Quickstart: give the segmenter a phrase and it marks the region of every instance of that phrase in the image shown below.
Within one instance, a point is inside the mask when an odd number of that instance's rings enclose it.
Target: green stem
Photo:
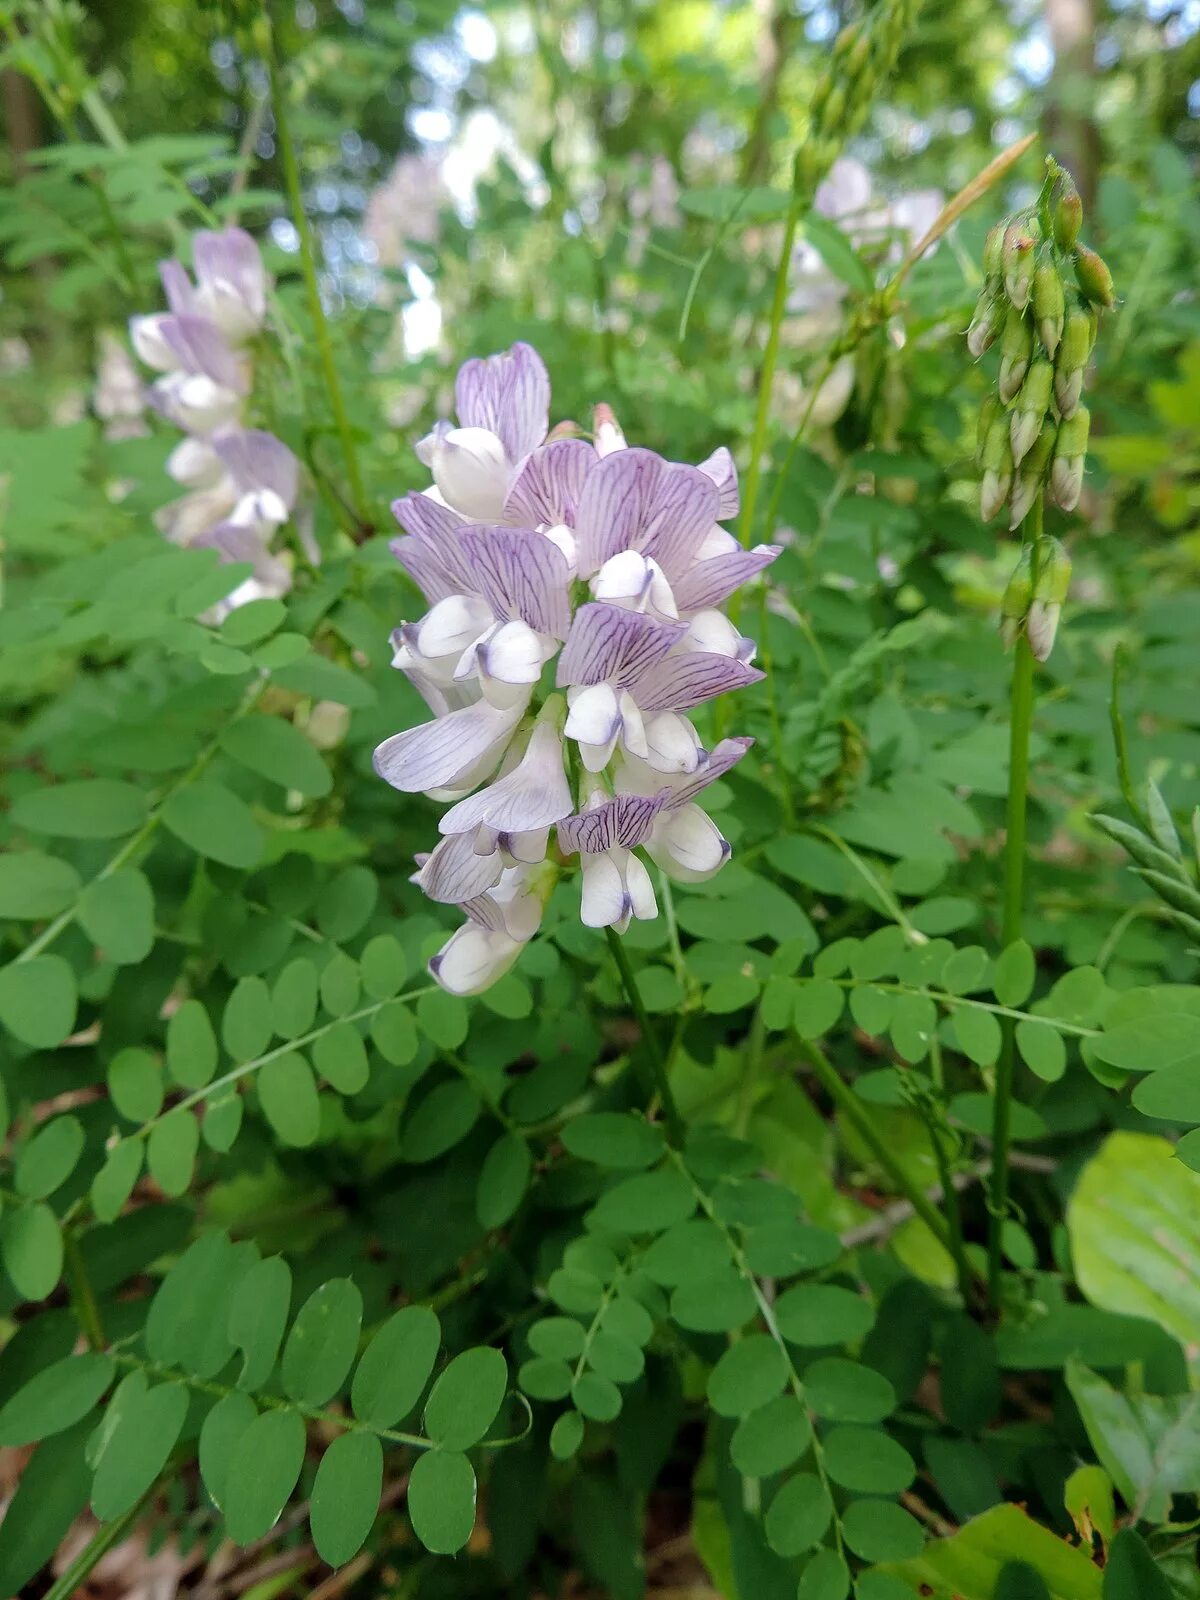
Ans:
[[[605,930],[610,949],[632,1010],[641,1032],[643,1052],[650,1066],[649,1087],[660,1099],[669,1140],[677,1146],[683,1139],[684,1125],[669,1082],[666,1060],[646,1010],[620,937],[610,925]]]
[[[915,1213],[926,1225],[943,1248],[951,1250],[950,1230],[945,1219],[905,1170],[873,1123],[862,1104],[818,1046],[810,1041],[801,1041],[802,1051],[821,1083],[897,1189],[911,1204]]]
[[[312,232],[304,206],[299,168],[289,122],[281,72],[276,29],[273,23],[269,26],[270,54],[268,63],[272,104],[281,163],[291,216],[299,239],[301,267],[326,392],[340,441],[355,511],[363,532],[371,527],[366,512],[366,499],[352,431],[339,382],[328,323],[321,299]]]
[[[1010,712],[1010,745],[1000,948],[1004,949],[1021,938],[1024,891],[1030,739],[1035,695],[1035,660],[1024,630],[1016,641],[1012,673]],[[998,1304],[1002,1263],[1002,1230],[1008,1206],[1011,1115],[1016,1056],[1015,1025],[1005,1021],[996,1077],[992,1122],[993,1170],[989,1191],[988,1284],[993,1305]],[[1032,546],[1031,591],[1036,590],[1038,540],[1042,530],[1043,501],[1039,495],[1022,528],[1023,538]]]
[[[42,1600],[75,1600],[82,1592],[90,1574],[108,1552],[121,1541],[135,1524],[149,1496],[149,1492],[126,1511],[112,1521],[101,1525],[81,1552],[46,1593]]]
[[[97,1351],[106,1349],[106,1341],[98,1305],[74,1231],[68,1228],[63,1231],[64,1259],[70,1290],[70,1296],[76,1316],[92,1350]]]
[[[1137,797],[1130,767],[1124,717],[1120,701],[1121,683],[1128,660],[1126,646],[1120,642],[1114,651],[1109,710],[1117,767],[1119,786],[1127,807],[1138,826],[1147,834],[1152,833],[1149,820]]]

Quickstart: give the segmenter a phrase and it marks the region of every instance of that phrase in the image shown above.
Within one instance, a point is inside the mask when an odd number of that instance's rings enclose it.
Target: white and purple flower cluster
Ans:
[[[223,611],[254,598],[282,595],[290,586],[289,566],[269,551],[272,537],[290,516],[298,494],[299,468],[294,454],[271,433],[244,425],[253,388],[252,342],[261,331],[266,316],[267,277],[257,243],[243,230],[232,228],[219,232],[199,232],[194,239],[195,283],[177,259],[161,262],[160,271],[169,311],[131,318],[130,335],[137,356],[159,374],[146,395],[150,405],[187,435],[168,457],[167,472],[189,492],[156,513],[158,529],[176,544],[216,548],[225,561],[251,562],[255,573],[224,602]]]
[[[727,738],[706,752],[688,712],[763,675],[750,664],[755,649],[720,609],[730,595],[777,556],[777,545],[745,549],[717,523],[738,509],[736,470],[724,448],[697,467],[673,463],[646,449],[628,448],[609,408],[598,406],[591,443],[568,424],[549,433],[550,380],[535,350],[519,343],[506,353],[465,363],[456,380],[457,426],[441,423],[417,450],[435,480],[429,490],[404,496],[393,508],[405,533],[392,548],[429,603],[425,616],[396,630],[394,661],[427,701],[435,719],[387,739],[375,752],[376,771],[395,788],[452,803],[440,821],[441,840],[414,879],[434,901],[458,904],[468,919],[430,964],[434,977],[451,993],[476,994],[507,971],[536,930],[564,855],[581,857],[583,923],[624,932],[631,919],[657,916],[654,888],[638,849],[678,881],[706,880],[727,861],[731,848],[696,801],[703,789],[741,759],[752,740]],[[550,856],[550,828],[557,829],[558,857]]]

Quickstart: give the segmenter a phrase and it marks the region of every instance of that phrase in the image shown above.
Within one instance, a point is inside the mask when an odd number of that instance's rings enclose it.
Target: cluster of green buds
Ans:
[[[1047,481],[1061,509],[1074,510],[1081,491],[1090,420],[1082,399],[1084,376],[1096,338],[1099,312],[1116,305],[1109,268],[1095,252],[1077,243],[1083,208],[1071,176],[1048,157],[1046,178],[1036,205],[1007,218],[990,231],[984,250],[985,283],[967,334],[969,352],[976,360],[999,340],[1000,360],[997,389],[981,410],[977,456],[982,471],[980,505],[982,518],[989,521],[1007,503],[1013,529],[1028,515]]]
[[[1053,537],[1043,536],[1023,546],[1018,565],[1005,590],[1001,605],[1000,631],[1006,648],[1011,648],[1023,631],[1035,658],[1042,663],[1048,659],[1054,644],[1062,608],[1068,593],[1072,568],[1070,558],[1061,542]]]
[[[913,24],[920,0],[882,0],[868,17],[844,27],[834,42],[829,62],[814,90],[810,106],[810,132],[797,154],[794,177],[798,192],[812,195],[846,144],[862,129],[879,88],[893,70],[902,43]]]

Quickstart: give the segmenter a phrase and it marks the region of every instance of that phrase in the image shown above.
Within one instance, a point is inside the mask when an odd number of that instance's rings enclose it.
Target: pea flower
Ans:
[[[246,425],[253,408],[254,365],[251,346],[265,324],[268,278],[256,242],[239,228],[197,233],[193,241],[194,281],[176,259],[159,264],[168,311],[132,317],[129,336],[136,355],[157,374],[146,394],[149,405],[186,435],[167,458],[167,473],[188,492],[156,513],[156,526],[172,543],[216,549],[224,562],[249,562],[254,574],[230,594],[216,610],[216,617],[248,600],[287,593],[291,583],[289,564],[271,551],[273,536],[295,511],[300,485],[299,464],[290,450],[271,433]]]
[[[720,695],[755,682],[754,650],[721,609],[730,596],[777,557],[777,545],[744,549],[720,523],[738,512],[737,472],[727,449],[696,466],[671,462],[651,450],[630,446],[608,406],[596,406],[591,440],[572,427],[549,428],[550,382],[538,354],[520,343],[508,352],[464,364],[455,386],[457,425],[440,424],[417,447],[434,480],[393,507],[403,532],[391,548],[428,603],[426,612],[393,632],[394,663],[424,698],[433,718],[385,739],[375,752],[375,769],[393,788],[447,802],[436,849],[420,859],[414,881],[434,902],[457,905],[467,919],[429,965],[435,980],[454,994],[475,994],[508,971],[539,926],[545,902],[570,859],[578,857],[584,925],[624,932],[632,918],[654,918],[658,905],[645,857],[682,883],[708,878],[728,860],[731,848],[697,802],[704,789],[743,757],[752,740],[729,738],[708,752],[690,713]]]

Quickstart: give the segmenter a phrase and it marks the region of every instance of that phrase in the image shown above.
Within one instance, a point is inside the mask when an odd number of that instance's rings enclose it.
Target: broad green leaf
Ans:
[[[226,1483],[234,1451],[242,1435],[255,1419],[256,1409],[248,1395],[234,1392],[222,1397],[209,1411],[201,1428],[198,1451],[200,1472],[209,1495],[219,1510],[224,1508]]]
[[[321,1406],[339,1390],[347,1375],[356,1353],[362,1314],[362,1296],[356,1285],[349,1278],[339,1278],[321,1285],[302,1306],[285,1343],[281,1366],[281,1377],[285,1393],[302,1405]]]
[[[162,820],[171,833],[196,853],[232,867],[246,869],[255,867],[261,859],[266,837],[245,802],[227,788],[211,779],[201,779],[171,794],[161,809]]]
[[[961,1003],[953,1009],[952,1023],[958,1047],[971,1061],[980,1066],[992,1066],[999,1057],[1002,1039],[1000,1026],[995,1014],[976,1006]]]
[[[1019,1558],[1035,1568],[1047,1585],[1052,1600],[1101,1600],[1101,1573],[1086,1553],[1032,1520],[1019,1506],[1008,1504],[990,1509],[969,1522],[950,1538],[929,1541],[921,1555],[887,1566],[885,1570],[931,1600],[993,1600],[1000,1572],[1006,1562]]]
[[[320,973],[319,986],[322,1004],[333,1017],[344,1017],[357,1006],[360,996],[360,978],[357,964],[343,952],[336,950]]]
[[[34,850],[10,851],[0,857],[0,917],[27,920],[40,920],[53,917],[68,907],[80,891],[81,881],[78,872],[67,862]]]
[[[575,1410],[566,1410],[559,1415],[551,1430],[549,1444],[550,1452],[556,1460],[564,1461],[569,1460],[576,1454],[582,1444],[585,1430],[584,1418]]]
[[[832,1479],[842,1487],[857,1493],[886,1495],[900,1492],[910,1486],[917,1468],[908,1453],[898,1442],[882,1430],[852,1425],[840,1425],[830,1430],[822,1443],[826,1469]]]
[[[812,1428],[803,1405],[792,1393],[785,1393],[750,1412],[741,1419],[732,1436],[730,1452],[733,1463],[742,1474],[749,1477],[768,1477],[790,1466],[806,1453],[812,1440]]]
[[[171,1197],[182,1195],[189,1187],[199,1143],[199,1125],[195,1116],[187,1109],[174,1109],[153,1126],[148,1137],[146,1158],[148,1170],[165,1194]]]
[[[273,1022],[270,992],[261,977],[251,976],[240,979],[227,1001],[222,1018],[222,1041],[235,1062],[249,1062],[266,1051],[273,1035]]]
[[[692,1215],[697,1203],[695,1189],[685,1176],[673,1168],[661,1168],[621,1180],[603,1194],[590,1214],[598,1228],[637,1235],[660,1232]]]
[[[870,1302],[860,1295],[835,1285],[817,1284],[800,1284],[786,1291],[776,1303],[776,1321],[786,1340],[797,1345],[815,1347],[845,1344],[866,1334],[874,1323],[874,1312]]]
[[[1102,1589],[1103,1600],[1172,1600],[1175,1592],[1139,1534],[1132,1529],[1125,1528],[1116,1535],[1109,1550]]]
[[[100,1521],[110,1521],[135,1505],[158,1477],[179,1436],[188,1408],[188,1391],[182,1383],[159,1383],[133,1396],[125,1406],[98,1460],[91,1495],[92,1510]]]
[[[1049,1023],[1027,1018],[1017,1022],[1015,1029],[1016,1045],[1022,1059],[1034,1074],[1045,1082],[1055,1082],[1063,1076],[1067,1063],[1066,1047],[1061,1033]]]
[[[818,1270],[833,1263],[842,1253],[842,1245],[836,1233],[794,1219],[786,1222],[768,1223],[749,1229],[745,1239],[745,1251],[747,1262],[753,1272],[761,1276],[790,1277],[798,1273]]]
[[[109,1151],[102,1166],[93,1178],[90,1191],[92,1207],[99,1223],[111,1222],[120,1214],[140,1175],[145,1151],[145,1144],[140,1138],[122,1139]]]
[[[25,1199],[42,1200],[55,1192],[72,1173],[84,1149],[84,1130],[77,1117],[67,1114],[52,1118],[20,1149],[16,1161],[14,1181],[17,1192]]]
[[[1178,1340],[1197,1363],[1196,1329],[1200,1326],[1200,1176],[1175,1159],[1169,1141],[1150,1135],[1120,1131],[1110,1134],[1095,1156],[1085,1165],[1069,1201],[1066,1216],[1076,1274],[1081,1291],[1093,1305],[1157,1322]]]
[[[313,1042],[312,1055],[315,1070],[341,1095],[354,1095],[365,1087],[370,1077],[370,1065],[363,1039],[353,1024],[343,1022],[335,1025]]]
[[[404,1160],[415,1163],[432,1162],[460,1143],[473,1128],[482,1110],[478,1095],[470,1084],[459,1078],[436,1084],[408,1113],[402,1129],[401,1148]]]
[[[254,1263],[239,1281],[230,1302],[227,1326],[230,1340],[243,1354],[242,1369],[237,1380],[240,1388],[255,1392],[266,1383],[273,1369],[287,1322],[292,1290],[291,1268],[281,1256],[272,1256]]]
[[[274,681],[283,687],[318,700],[331,700],[353,709],[364,708],[374,704],[376,697],[375,692],[360,673],[350,671],[315,655],[311,655],[302,660],[282,668],[275,673]]]
[[[1064,1486],[1064,1506],[1070,1515],[1085,1545],[1091,1545],[1094,1532],[1098,1532],[1106,1545],[1111,1542],[1115,1529],[1116,1517],[1112,1479],[1103,1468],[1093,1465],[1077,1467],[1070,1475]]]
[[[148,955],[154,944],[155,903],[150,883],[144,874],[135,868],[124,868],[90,883],[79,900],[79,922],[106,959],[120,965],[140,963]]]
[[[482,1226],[489,1230],[501,1227],[509,1221],[518,1209],[528,1187],[532,1169],[532,1160],[528,1142],[517,1134],[504,1132],[491,1147],[481,1167],[476,1193],[476,1213]]]
[[[793,1558],[811,1549],[821,1541],[831,1520],[833,1509],[831,1497],[819,1477],[810,1473],[800,1473],[783,1484],[772,1499],[765,1516],[765,1532],[771,1548],[784,1558]]]
[[[1192,1391],[1184,1395],[1124,1394],[1076,1360],[1066,1364],[1066,1380],[1096,1454],[1137,1519],[1158,1523],[1170,1519],[1172,1495],[1192,1492],[1200,1481],[1200,1393]]]
[[[275,1524],[298,1481],[304,1458],[306,1437],[302,1416],[291,1410],[271,1409],[256,1417],[236,1440],[226,1473],[224,1489],[226,1528],[235,1543],[245,1545],[264,1536]]]
[[[328,939],[342,941],[352,938],[365,926],[377,903],[379,889],[377,877],[367,866],[355,865],[344,870],[324,889],[317,901],[317,926]]]
[[[41,1049],[55,1048],[73,1031],[76,1012],[76,983],[72,969],[60,956],[39,955],[26,961],[13,963],[0,969],[0,1022],[22,1043]]]
[[[316,1141],[320,1130],[320,1101],[312,1069],[302,1055],[294,1050],[267,1059],[257,1074],[256,1081],[261,1109],[282,1144],[298,1148],[308,1147]]]
[[[11,805],[11,819],[15,826],[34,832],[81,839],[109,839],[132,833],[145,821],[147,813],[146,795],[132,784],[112,779],[95,778],[47,786],[23,795]]]
[[[671,1317],[682,1327],[699,1332],[728,1332],[744,1326],[756,1313],[757,1304],[752,1285],[743,1273],[730,1263],[726,1263],[714,1275],[676,1287],[671,1298]]]
[[[651,1165],[661,1157],[664,1146],[663,1134],[658,1127],[629,1113],[597,1112],[583,1115],[572,1120],[562,1130],[562,1142],[571,1154],[606,1168],[640,1169]]]
[[[997,960],[993,972],[993,991],[1000,1004],[1009,1007],[1019,1007],[1025,1003],[1032,991],[1036,974],[1035,958],[1031,947],[1025,940],[1018,940],[1006,947]]]
[[[278,717],[250,714],[227,726],[220,738],[221,749],[229,756],[258,775],[308,797],[320,797],[328,794],[332,786],[332,778],[327,766],[312,743],[298,728]]]
[[[846,991],[830,978],[818,977],[798,983],[793,1016],[793,1025],[802,1039],[814,1039],[829,1031],[841,1016]]]
[[[709,1375],[707,1389],[709,1403],[717,1414],[728,1417],[740,1417],[763,1406],[778,1395],[788,1380],[788,1361],[777,1343],[766,1334],[753,1333],[729,1346]]]
[[[417,1055],[420,1045],[416,1024],[407,1006],[399,1003],[383,1006],[371,1022],[372,1041],[386,1061],[395,1066],[402,1067],[409,1065]]]
[[[466,1038],[469,1020],[467,1009],[463,1000],[439,990],[421,996],[416,1005],[417,1020],[422,1031],[441,1049],[457,1050]]]
[[[26,1587],[51,1560],[73,1522],[86,1505],[93,1476],[83,1453],[92,1425],[90,1419],[42,1443],[24,1467],[0,1528],[0,1594],[15,1595],[26,1593]]]
[[[817,1415],[834,1422],[878,1423],[891,1413],[896,1403],[895,1391],[886,1377],[867,1366],[839,1357],[827,1357],[812,1363],[804,1372],[805,1396],[810,1407]]]
[[[426,1432],[439,1446],[452,1451],[465,1449],[479,1442],[487,1432],[499,1411],[507,1388],[508,1370],[504,1356],[497,1349],[481,1346],[463,1352],[452,1360],[435,1382],[425,1406],[424,1419]]]
[[[613,1381],[595,1372],[587,1371],[576,1377],[572,1385],[571,1397],[576,1408],[588,1419],[604,1423],[614,1421],[621,1411],[622,1401],[620,1390]]]
[[[379,1439],[368,1432],[346,1432],[334,1440],[325,1451],[318,1467],[310,1502],[309,1519],[315,1547],[323,1560],[336,1567],[352,1559],[365,1541],[375,1520],[382,1489],[383,1455]]]
[[[207,1010],[199,1000],[189,999],[182,1002],[168,1020],[166,1038],[166,1059],[168,1069],[175,1081],[185,1088],[196,1089],[205,1086],[211,1081],[219,1060],[219,1048]]]
[[[395,938],[387,934],[381,934],[371,939],[363,950],[360,963],[363,988],[373,1000],[389,999],[400,991],[407,975],[408,962],[402,947]]]
[[[850,1575],[844,1560],[834,1549],[824,1549],[819,1551],[806,1563],[799,1582],[796,1600],[846,1600],[850,1585]],[[899,1585],[894,1592],[886,1595],[875,1587],[876,1579],[870,1572],[859,1576],[857,1587],[857,1600],[911,1600],[911,1592]]]
[[[918,1555],[924,1547],[925,1536],[920,1524],[900,1506],[885,1500],[854,1500],[845,1510],[842,1516],[843,1533],[848,1547],[865,1560],[875,1562],[904,1560]]]
[[[21,1299],[32,1301],[42,1300],[53,1291],[62,1274],[63,1242],[59,1220],[47,1204],[37,1202],[6,1210],[0,1222],[0,1258]]]
[[[179,1367],[201,1379],[210,1379],[226,1365],[233,1348],[227,1329],[229,1309],[238,1280],[247,1269],[255,1252],[253,1244],[234,1244],[222,1230],[216,1229],[201,1234],[174,1264],[155,1293],[147,1318],[144,1337],[148,1355],[161,1364]]]
[[[281,600],[271,598],[249,601],[229,613],[224,620],[221,630],[223,640],[235,647],[243,647],[265,638],[282,624],[286,617],[286,609]]]
[[[387,1429],[406,1418],[414,1408],[431,1375],[441,1341],[440,1325],[436,1313],[424,1306],[408,1306],[394,1313],[371,1339],[358,1362],[351,1388],[351,1402],[355,1417],[374,1428]]]
[[[407,1505],[414,1532],[422,1545],[433,1554],[453,1555],[466,1546],[474,1527],[476,1491],[475,1473],[466,1455],[450,1450],[431,1450],[417,1457],[409,1478]]]
[[[0,1409],[0,1446],[21,1446],[63,1432],[91,1412],[112,1381],[115,1369],[111,1356],[89,1352],[60,1360],[41,1370]]]
[[[109,1096],[120,1115],[130,1122],[141,1123],[152,1120],[162,1108],[164,1089],[162,1069],[156,1057],[148,1049],[129,1047],[119,1052],[110,1062],[107,1073]]]
[[[274,1032],[284,1039],[294,1039],[312,1028],[316,1013],[318,994],[317,971],[310,960],[298,958],[288,963],[276,980],[272,993],[272,1024]]]

